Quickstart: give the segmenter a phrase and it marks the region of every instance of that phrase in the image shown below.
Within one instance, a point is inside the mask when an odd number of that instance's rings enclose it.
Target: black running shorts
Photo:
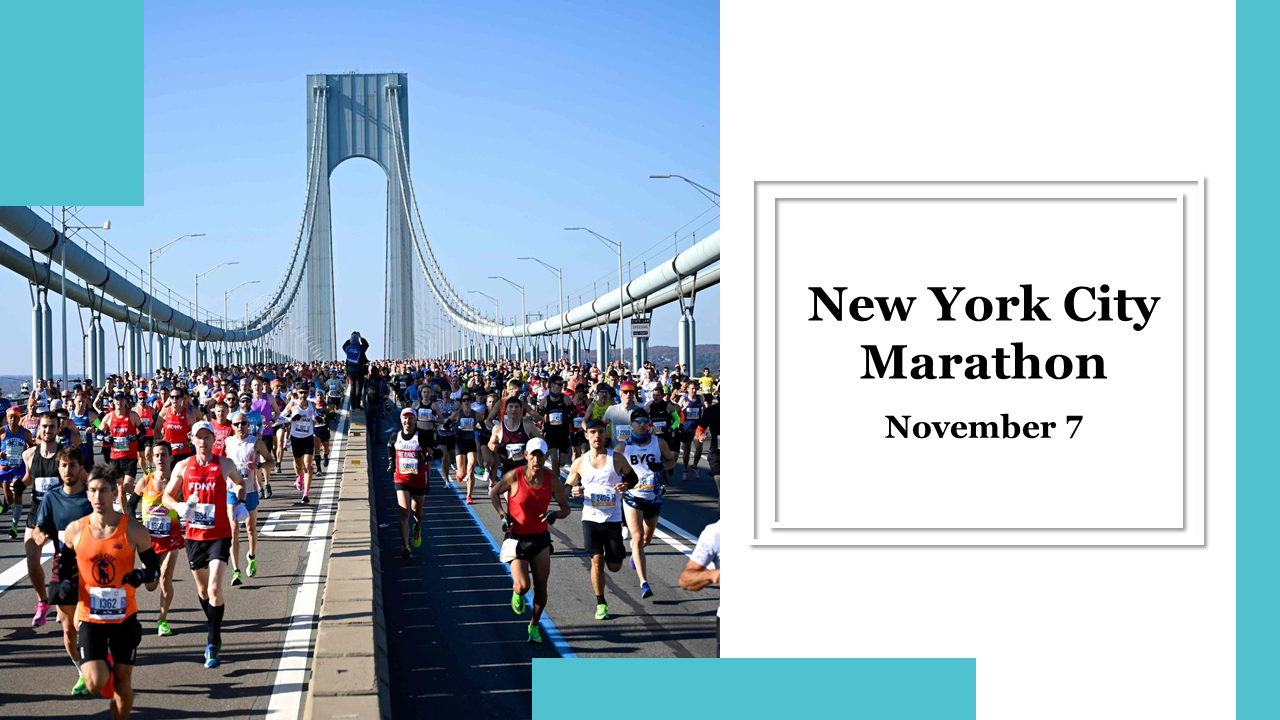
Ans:
[[[190,569],[196,570],[208,567],[213,560],[219,560],[225,563],[229,561],[231,545],[231,537],[208,540],[200,540],[186,539],[186,548]]]
[[[135,613],[119,623],[107,623],[79,621],[77,628],[77,642],[82,662],[95,661],[106,661],[109,649],[114,664],[136,665],[137,650],[142,638],[142,629]]]
[[[603,555],[607,564],[620,564],[626,556],[626,552],[622,534],[622,521],[598,522],[583,520],[582,524],[585,550],[588,557]]]

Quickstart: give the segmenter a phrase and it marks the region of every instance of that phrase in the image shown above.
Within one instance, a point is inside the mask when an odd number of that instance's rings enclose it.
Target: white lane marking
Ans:
[[[25,556],[23,558],[0,574],[0,594],[2,594],[14,585],[28,576],[27,563]],[[45,544],[42,550],[41,559],[42,564],[52,559],[53,555],[53,543],[50,542]]]
[[[310,511],[298,510],[279,510],[269,514],[265,523],[261,525],[258,535],[268,537],[308,537],[310,533],[310,528],[314,513]],[[279,530],[279,526],[293,526],[291,530]],[[296,519],[287,516],[297,515]]]
[[[337,480],[342,463],[350,420],[349,399],[343,405],[342,431],[332,442],[330,466],[325,473],[324,484],[307,546],[308,560],[292,606],[290,622],[281,650],[266,717],[276,720],[298,720],[303,709],[303,693],[308,665],[311,658],[313,634],[317,627],[319,593],[325,579],[325,547],[328,540],[330,519],[336,508],[335,498],[340,484]]]

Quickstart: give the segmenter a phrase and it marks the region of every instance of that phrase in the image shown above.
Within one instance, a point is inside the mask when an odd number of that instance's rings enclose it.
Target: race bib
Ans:
[[[631,429],[629,425],[619,425],[617,428],[617,438],[624,441],[630,438],[632,434]]]
[[[126,592],[124,588],[106,587],[89,587],[89,601],[90,619],[100,621],[112,621],[124,619],[127,602]]]
[[[11,468],[20,466],[22,463],[22,455],[25,449],[25,444],[20,438],[9,438],[4,443],[4,450],[6,454],[4,465]]]
[[[143,523],[145,527],[152,536],[157,538],[168,537],[170,533],[171,524],[171,519],[167,512],[163,515],[147,515],[144,519]]]
[[[112,450],[119,452],[124,452],[129,450],[130,444],[129,440],[127,436],[114,436],[112,440]]]
[[[433,411],[428,408],[420,408],[417,414],[419,422],[430,422],[433,418]]]
[[[654,421],[653,423],[654,431],[660,433],[666,430],[668,422],[664,421]]]
[[[216,523],[215,504],[211,503],[197,503],[191,506],[194,510],[195,514],[188,523],[189,526],[197,529],[213,529]]]
[[[248,480],[249,470],[247,465],[241,467],[239,467],[239,471],[241,476],[243,480]]]
[[[474,430],[475,426],[475,419],[471,417],[464,417],[459,419],[459,428],[465,431]]]
[[[588,498],[592,506],[597,508],[608,507],[612,507],[616,506],[616,494],[600,494],[592,493]]]
[[[142,417],[141,422],[143,429],[149,429],[151,426],[151,417]]]
[[[517,444],[507,444],[506,446],[507,456],[509,460],[518,460],[523,458],[525,444],[515,443]]]
[[[562,425],[563,421],[563,413],[558,411],[556,412],[551,412],[549,415],[549,420],[551,425],[557,426]]]
[[[43,497],[45,493],[62,485],[60,478],[56,477],[36,477],[34,483],[34,491],[37,498]]]
[[[582,417],[574,417],[573,420],[573,427],[576,429],[581,429],[583,424],[584,418]]]
[[[701,413],[701,408],[697,407],[690,407],[686,409],[686,419],[693,420],[700,419]]]
[[[644,491],[651,491],[655,489],[655,485],[651,483],[640,483],[635,486],[633,490]]]
[[[398,472],[403,475],[414,475],[418,473],[418,461],[416,457],[412,456],[400,456],[398,459]]]
[[[302,419],[294,420],[293,426],[296,432],[303,435],[310,433],[312,430],[312,424],[310,420]]]

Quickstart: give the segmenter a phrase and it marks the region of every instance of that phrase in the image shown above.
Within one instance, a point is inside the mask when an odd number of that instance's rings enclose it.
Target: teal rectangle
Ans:
[[[595,720],[622,712],[670,720],[725,717],[736,719],[841,718],[888,720],[973,720],[976,716],[976,659],[712,659],[580,658],[573,660],[533,659],[533,720]],[[582,691],[587,687],[596,688],[587,696]]]
[[[0,205],[143,205],[143,3],[139,0],[120,2],[92,2],[84,0],[64,0],[59,2],[7,3],[0,10],[0,67],[4,68],[7,88],[0,103],[0,134],[5,148],[0,153]]]
[[[1280,616],[1276,598],[1280,596],[1280,576],[1275,569],[1280,553],[1280,493],[1275,460],[1275,409],[1280,406],[1280,378],[1274,364],[1280,353],[1280,323],[1277,319],[1276,283],[1280,268],[1280,217],[1276,214],[1280,195],[1280,95],[1276,94],[1280,76],[1280,5],[1270,1],[1246,0],[1236,5],[1236,174],[1236,313],[1236,643],[1236,717],[1245,720],[1280,718],[1280,652]],[[1232,478],[1219,476],[1214,481],[1227,484]]]

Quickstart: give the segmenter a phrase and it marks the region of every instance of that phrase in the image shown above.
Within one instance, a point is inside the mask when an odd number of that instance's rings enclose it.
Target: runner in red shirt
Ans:
[[[222,457],[227,457],[225,446],[225,440],[234,433],[234,428],[230,422],[228,413],[229,409],[225,401],[219,400],[214,406],[214,418],[211,424],[215,434],[215,440],[212,450],[213,454]]]

